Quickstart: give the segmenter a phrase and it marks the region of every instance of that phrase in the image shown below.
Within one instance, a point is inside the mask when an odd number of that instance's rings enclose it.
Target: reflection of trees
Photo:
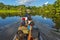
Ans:
[[[21,16],[16,13],[11,14],[13,13],[0,13],[0,17],[4,19],[7,17],[19,16]]]
[[[7,17],[7,16],[1,13],[0,12],[0,17],[4,19]]]
[[[7,18],[5,16],[1,16],[2,20],[3,19]]]

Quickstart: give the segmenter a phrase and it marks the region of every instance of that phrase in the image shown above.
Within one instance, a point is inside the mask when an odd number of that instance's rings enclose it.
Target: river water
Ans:
[[[21,18],[19,16],[15,16],[13,17],[7,17],[4,19],[0,17],[0,28],[1,26],[4,27],[6,25],[16,22]]]
[[[2,17],[0,17],[0,40],[9,40],[9,39],[13,39],[14,35],[12,35],[13,34],[17,32],[17,27],[19,27],[20,23],[17,23],[17,24],[15,22],[18,22],[22,20],[20,19],[21,17],[18,16],[13,16],[13,17],[7,17],[3,19]],[[38,22],[42,24],[50,25],[48,27],[53,27],[54,26],[54,22],[52,21],[52,19],[49,18],[43,17],[42,16],[32,16],[33,21],[38,25],[39,25]],[[42,37],[41,37],[41,40],[42,40]],[[11,26],[10,24],[12,24]],[[37,23],[36,22],[37,22]],[[40,25],[41,26],[41,25]],[[12,35],[12,36],[11,35]]]
[[[5,25],[8,25],[13,23],[16,22],[20,21],[20,17],[18,16],[15,16],[11,17],[7,17],[3,19],[4,18],[0,17],[0,29],[5,27]],[[52,27],[54,26],[54,21],[53,23],[52,19],[40,16],[32,16],[33,19],[42,23],[43,24],[51,25],[49,26]]]

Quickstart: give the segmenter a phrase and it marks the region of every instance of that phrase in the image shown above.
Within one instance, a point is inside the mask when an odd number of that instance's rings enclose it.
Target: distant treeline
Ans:
[[[0,17],[2,15],[7,16],[5,15],[12,16],[10,15],[22,16],[27,12],[25,11],[26,9],[27,8],[31,9],[31,15],[42,15],[43,17],[47,17],[53,19],[53,21],[57,24],[55,26],[58,30],[60,27],[60,0],[57,0],[54,4],[50,4],[37,7],[36,6],[32,6],[26,7],[25,5],[14,6],[12,5],[5,5],[2,3],[0,3]]]

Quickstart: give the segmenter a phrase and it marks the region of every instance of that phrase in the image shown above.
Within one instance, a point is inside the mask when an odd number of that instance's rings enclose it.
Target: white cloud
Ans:
[[[20,5],[25,4],[23,5],[29,4],[35,1],[36,0],[17,0],[17,1]]]
[[[47,5],[49,3],[47,2],[44,4]]]

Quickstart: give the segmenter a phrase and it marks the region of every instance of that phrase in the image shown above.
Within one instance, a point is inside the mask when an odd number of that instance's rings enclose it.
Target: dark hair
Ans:
[[[17,33],[18,40],[22,40],[24,36],[24,33],[20,30],[18,30]],[[21,35],[23,36],[20,36]]]

